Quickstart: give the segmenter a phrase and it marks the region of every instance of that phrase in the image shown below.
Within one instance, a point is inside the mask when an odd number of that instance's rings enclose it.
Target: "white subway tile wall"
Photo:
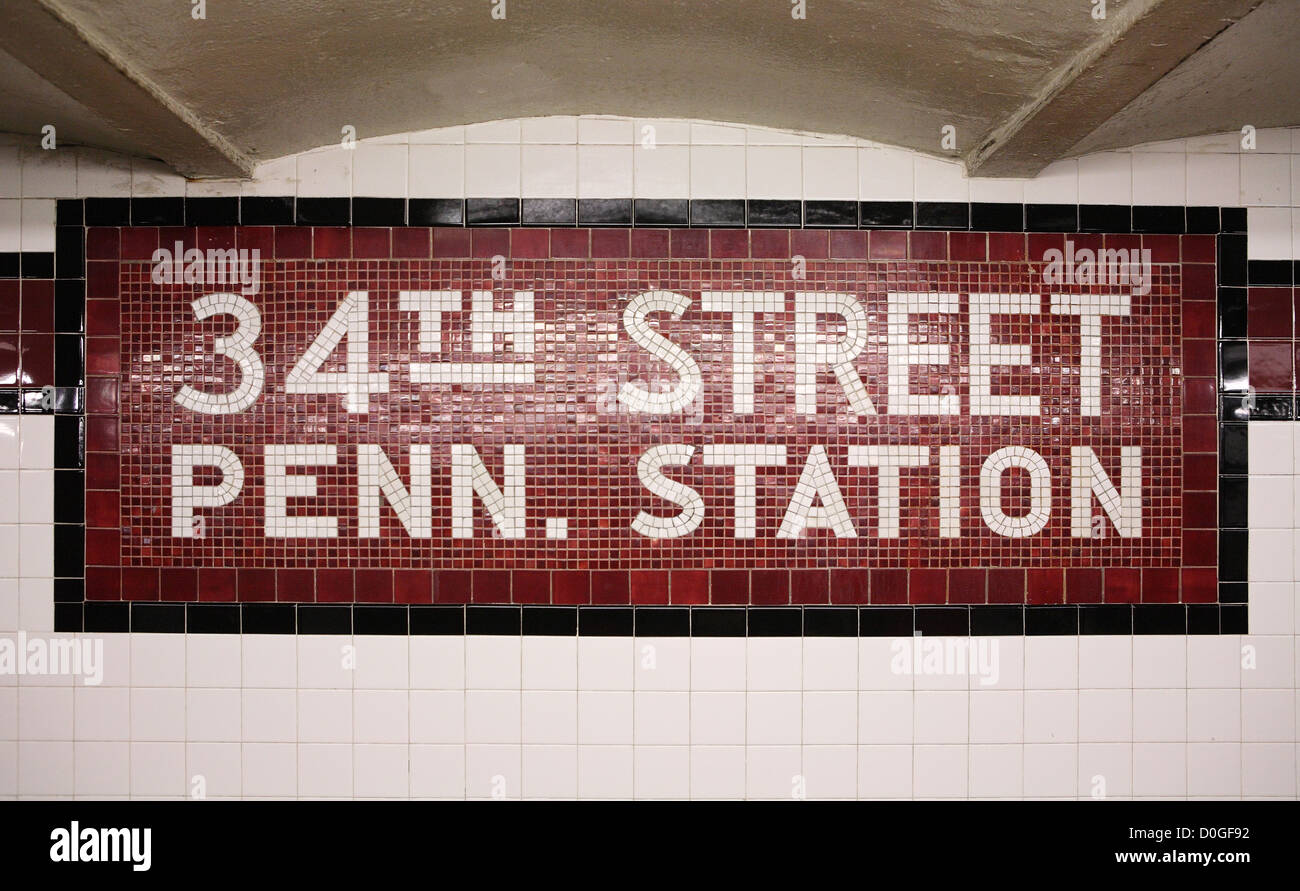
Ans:
[[[1297,793],[1297,613],[1300,609],[1300,436],[1292,423],[1250,425],[1250,634],[1207,637],[997,637],[998,678],[912,675],[893,672],[893,641],[873,638],[638,638],[103,635],[103,682],[93,687],[69,676],[0,675],[0,798],[132,797],[595,798],[965,798],[1294,798]],[[1300,258],[1300,131],[1260,131],[1255,151],[1243,151],[1236,133],[1201,137],[1057,162],[1033,180],[969,179],[957,163],[858,140],[703,122],[557,117],[470,125],[328,147],[262,164],[251,182],[187,182],[155,163],[77,147],[48,152],[8,136],[0,145],[0,251],[52,251],[55,199],[62,197],[269,195],[389,197],[777,198],[1248,206],[1250,259]],[[53,418],[0,415],[0,487],[20,495],[0,507],[0,636],[53,635]]]

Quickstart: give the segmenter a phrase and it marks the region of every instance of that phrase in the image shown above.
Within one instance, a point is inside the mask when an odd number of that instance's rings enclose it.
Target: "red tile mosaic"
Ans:
[[[96,260],[88,263],[87,588],[93,599],[184,599],[399,603],[798,604],[1205,602],[1215,599],[1214,305],[1187,301],[1178,243],[1135,237],[1114,244],[1158,250],[1148,290],[1047,282],[1041,252],[1064,245],[1062,236],[986,233],[739,230],[280,229],[230,232],[235,244],[265,243],[257,289],[153,282],[150,264],[126,259],[173,232],[93,229]],[[1283,376],[1295,369],[1251,344],[1251,374]],[[1198,241],[1182,245],[1182,261],[1213,258]],[[1077,251],[1112,244],[1109,237],[1078,239]]]

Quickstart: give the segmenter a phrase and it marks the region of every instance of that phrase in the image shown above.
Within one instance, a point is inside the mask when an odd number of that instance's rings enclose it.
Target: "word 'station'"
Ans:
[[[323,554],[354,566],[480,567],[729,566],[1179,565],[1181,523],[1181,356],[1178,304],[1169,275],[1155,275],[1137,289],[1060,285],[1030,265],[995,277],[981,264],[954,264],[926,281],[897,274],[885,263],[826,264],[799,281],[783,282],[779,267],[732,282],[707,264],[632,263],[607,272],[554,261],[517,262],[513,281],[487,288],[472,261],[358,263],[304,277],[302,263],[265,262],[259,296],[212,290],[199,282],[184,296],[139,280],[135,293],[149,322],[123,336],[123,563],[148,566],[218,557],[232,565],[312,566]]]

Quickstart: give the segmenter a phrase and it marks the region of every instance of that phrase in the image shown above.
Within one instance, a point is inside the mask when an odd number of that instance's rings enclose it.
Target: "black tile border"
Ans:
[[[1246,208],[887,201],[819,201],[748,199],[295,198],[291,195],[199,198],[87,198],[56,201],[56,251],[0,254],[0,277],[56,280],[56,324],[65,358],[81,353],[83,369],[56,369],[56,391],[48,402],[40,389],[0,389],[0,412],[33,411],[55,415],[55,630],[96,632],[281,633],[384,635],[506,635],[681,637],[893,637],[918,635],[1027,636],[1115,634],[1245,634],[1248,626],[1246,496],[1248,421],[1294,420],[1300,393],[1254,394],[1232,385],[1245,378],[1246,357],[1238,356],[1245,334],[1246,286],[1300,282],[1300,262],[1246,260]],[[536,226],[902,229],[1025,233],[1218,234],[1220,453],[1219,604],[887,606],[827,605],[785,606],[570,606],[100,602],[84,600],[84,496],[84,420],[85,226],[172,226]]]
[[[145,225],[168,226],[435,226],[439,227],[528,226],[779,228],[911,229],[985,232],[1245,235],[1245,208],[1121,205],[772,199],[542,198],[496,197],[441,198],[230,196],[182,198],[93,198],[57,200],[56,221],[59,228]],[[53,265],[52,253],[0,254],[0,277],[18,277],[19,262],[32,265],[22,277],[53,277],[35,274]],[[1289,261],[1251,261],[1258,275],[1279,283],[1294,281],[1296,264]],[[1242,253],[1238,283],[1247,283],[1247,267]]]
[[[106,633],[110,632],[430,636],[435,635],[609,637],[752,637],[847,637],[876,638],[925,637],[1061,636],[1243,633],[1246,606],[1242,604],[1152,604],[876,606],[809,605],[805,606],[747,606],[444,605],[74,601],[56,603],[56,632]]]

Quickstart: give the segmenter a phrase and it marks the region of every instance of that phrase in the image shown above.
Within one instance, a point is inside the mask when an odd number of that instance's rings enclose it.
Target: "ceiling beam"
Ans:
[[[1263,0],[1131,0],[1119,7],[1112,0],[1110,17],[1098,23],[1099,35],[1047,78],[1041,89],[976,143],[965,159],[970,176],[1033,176],[1054,160],[1068,156],[1073,147],[1197,50],[1257,6]],[[1071,14],[1090,14],[1088,5],[1081,5]]]
[[[122,53],[85,27],[55,0],[5,0],[0,5],[0,48],[126,136],[144,136],[156,156],[181,174],[189,178],[240,177],[251,176],[253,161],[140,71]]]

